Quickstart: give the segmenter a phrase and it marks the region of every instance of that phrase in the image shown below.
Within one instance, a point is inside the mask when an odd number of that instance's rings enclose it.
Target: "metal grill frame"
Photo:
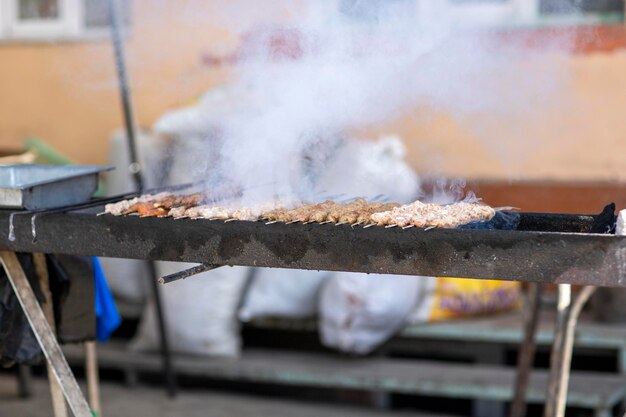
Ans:
[[[0,249],[13,251],[204,263],[219,265],[231,265],[409,275],[467,277],[545,283],[561,283],[615,287],[626,286],[626,237],[604,234],[589,233],[598,216],[522,214],[521,228],[534,230],[499,231],[485,230],[372,228],[313,224],[292,224],[237,221],[233,222],[128,216],[95,215],[103,209],[96,207],[77,211],[43,213],[37,214],[34,220],[36,235],[34,240],[32,232],[33,214],[17,213],[13,219],[15,241],[8,240],[10,211],[0,211]],[[549,229],[562,231],[548,233]]]

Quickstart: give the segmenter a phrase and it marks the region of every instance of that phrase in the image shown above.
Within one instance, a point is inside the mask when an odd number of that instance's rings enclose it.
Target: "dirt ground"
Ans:
[[[266,398],[249,395],[215,392],[204,390],[185,390],[174,400],[168,399],[161,388],[144,386],[130,389],[120,383],[105,382],[102,386],[102,417],[122,417],[126,416],[141,417],[256,417],[268,416],[277,417],[295,416],[300,417],[383,417],[392,414],[356,408],[328,405],[323,405],[272,398]],[[29,399],[21,399],[17,397],[16,379],[11,374],[0,374],[0,417],[53,417],[51,402],[46,379],[40,378],[33,379],[33,396]],[[409,416],[404,413],[393,413],[394,416]]]

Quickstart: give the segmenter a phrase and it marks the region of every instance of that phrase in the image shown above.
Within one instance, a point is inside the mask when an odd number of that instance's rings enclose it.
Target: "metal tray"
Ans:
[[[112,170],[112,167],[96,166],[59,166],[37,165],[12,165],[0,167],[0,207],[33,210],[37,210],[55,208],[83,203],[90,200],[98,186],[98,176],[100,172]]]

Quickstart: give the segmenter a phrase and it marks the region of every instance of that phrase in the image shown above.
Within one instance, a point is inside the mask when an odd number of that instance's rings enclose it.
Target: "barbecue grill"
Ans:
[[[22,211],[0,210],[0,257],[17,291],[20,285],[20,270],[10,252],[31,252],[189,262],[197,262],[203,265],[172,279],[184,278],[200,271],[217,267],[234,265],[360,272],[388,274],[465,277],[522,281],[541,284],[549,283],[615,287],[626,286],[626,237],[614,236],[615,204],[610,204],[598,215],[519,213],[519,224],[516,230],[440,229],[409,229],[326,224],[280,223],[267,224],[260,221],[234,221],[103,215],[104,204],[131,197],[127,195],[115,198],[96,200],[83,205],[43,211]],[[569,367],[568,347],[578,311],[591,292],[587,288],[571,306],[568,300],[570,285],[561,285],[558,322],[553,357],[546,415],[558,415],[564,403]],[[514,410],[524,410],[515,404],[523,403],[524,389],[531,366],[539,304],[536,296],[525,326],[525,342],[520,352]],[[57,361],[56,366],[61,374],[70,369],[59,363],[61,354],[55,342],[40,340],[47,355]],[[45,327],[34,318],[28,317],[36,333],[46,334]],[[66,391],[68,397],[81,395],[77,387]],[[74,398],[74,404],[80,408],[80,400]]]
[[[622,267],[626,254],[626,238],[609,234],[615,221],[614,206],[608,206],[600,215],[580,215],[521,213],[518,230],[407,229],[323,224],[266,224],[262,222],[180,219],[131,216],[97,215],[103,211],[101,204],[96,206],[37,212],[20,212],[0,211],[0,249],[21,252],[40,252],[78,255],[205,263],[219,266],[234,265],[391,274],[483,278],[545,283],[561,283],[603,286],[626,286],[626,270]],[[9,228],[14,230],[14,240],[7,239]]]

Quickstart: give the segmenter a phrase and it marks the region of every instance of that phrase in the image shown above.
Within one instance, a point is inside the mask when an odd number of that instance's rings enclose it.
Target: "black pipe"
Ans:
[[[178,280],[185,279],[192,276],[208,271],[209,271],[220,267],[224,265],[208,264],[202,264],[179,272],[164,276],[158,280],[160,284],[167,284]]]
[[[115,56],[117,73],[120,93],[123,109],[125,126],[127,137],[127,144],[131,163],[128,168],[132,175],[137,189],[141,192],[144,190],[144,185],[141,166],[138,156],[136,141],[134,121],[134,116],[131,101],[131,92],[126,67],[126,63],[119,18],[119,11],[115,0],[109,0],[108,3],[111,33]]]
[[[115,54],[116,66],[125,124],[130,160],[129,170],[133,176],[136,188],[141,193],[144,189],[144,183],[140,163],[138,158],[136,140],[133,110],[132,110],[130,86],[127,75],[124,48],[121,35],[119,13],[116,0],[108,0],[108,7],[112,41]],[[160,339],[163,368],[168,395],[173,398],[176,394],[177,386],[171,363],[171,355],[164,315],[163,306],[156,279],[156,270],[153,262],[148,262],[150,283],[155,303]]]

